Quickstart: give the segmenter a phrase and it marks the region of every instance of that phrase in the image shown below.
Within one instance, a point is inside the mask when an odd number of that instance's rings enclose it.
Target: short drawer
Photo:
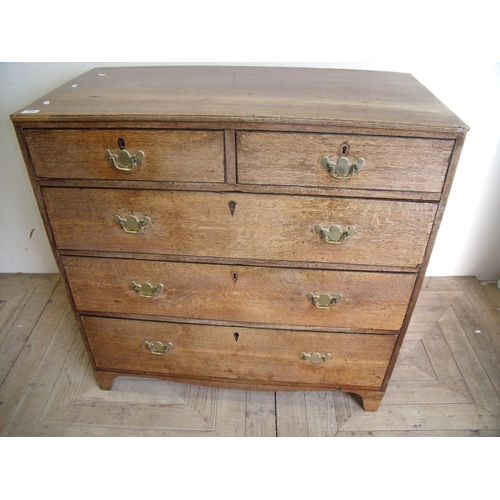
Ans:
[[[223,132],[219,131],[115,130],[54,130],[26,130],[25,134],[36,173],[38,177],[73,179],[111,179],[197,182],[220,183],[224,182],[224,149]],[[119,170],[104,156],[107,150],[117,155],[122,147],[133,157],[139,150],[146,154],[139,165],[129,170]],[[117,163],[120,168],[131,168],[124,163]]]
[[[333,388],[340,386],[361,386],[379,388],[382,384],[397,336],[389,335],[333,334],[181,324],[93,317],[82,317],[82,319],[91,350],[98,369],[165,375],[203,379],[218,379],[267,382],[272,384],[289,383],[322,385]]]
[[[410,202],[297,196],[256,195],[233,193],[167,192],[147,190],[87,189],[71,188],[41,188],[58,248],[62,249],[144,253],[170,255],[307,262],[358,265],[394,266],[415,268],[421,263],[436,210],[436,204]]]
[[[399,330],[405,316],[416,275],[408,274],[313,270],[203,264],[65,256],[63,262],[76,306],[81,311],[100,313],[118,313],[160,316],[172,318],[214,320],[231,322],[320,327],[331,330],[340,329]],[[135,291],[132,281],[137,285]]]
[[[292,133],[237,132],[237,150],[238,182],[242,184],[256,184],[288,186],[332,187],[350,189],[363,189],[409,191],[440,193],[442,189],[445,175],[454,144],[453,140],[351,135]],[[322,163],[324,157],[335,163],[344,155],[352,164],[362,157],[365,163],[359,173],[347,178],[334,177]]]

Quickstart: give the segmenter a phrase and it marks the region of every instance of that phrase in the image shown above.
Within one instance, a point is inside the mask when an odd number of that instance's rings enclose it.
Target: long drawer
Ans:
[[[377,388],[381,386],[397,337],[387,335],[332,334],[181,324],[94,317],[82,317],[83,323],[93,356],[98,369],[199,378],[220,378],[244,381],[257,379],[263,383],[280,383],[321,384],[334,388],[344,385],[367,386]]]
[[[441,193],[446,171],[454,144],[452,140],[386,137],[376,136],[294,133],[239,132],[237,136],[237,148],[238,182],[242,184],[264,184],[286,186],[339,187],[350,189],[396,190],[401,191],[419,191],[437,193]],[[334,178],[321,162],[324,157],[335,163],[344,155],[352,164],[362,157],[365,163],[358,175],[353,175],[349,178]],[[345,174],[341,168],[340,173]]]
[[[26,137],[36,174],[40,177],[74,179],[107,179],[172,181],[224,183],[224,137],[222,131],[186,131],[140,130],[129,129],[121,130],[64,130],[25,130]],[[138,157],[136,153],[141,150],[145,155],[139,165],[128,171],[117,169],[104,155],[107,150],[116,155],[120,152],[122,147],[132,156]],[[116,160],[121,168],[127,168],[127,163]]]
[[[63,262],[77,308],[81,311],[100,313],[118,313],[160,316],[172,318],[214,320],[219,321],[321,327],[332,329],[363,329],[396,331],[401,327],[408,305],[416,275],[408,274],[313,270],[202,264],[65,256]]]
[[[230,193],[179,192],[174,191],[59,188],[43,188],[43,195],[58,248],[76,250],[123,251],[153,254],[308,262],[390,266],[415,268],[421,263],[436,210],[436,204],[426,203],[299,196],[257,195]],[[142,228],[139,223],[145,219],[148,223]],[[129,217],[134,223],[127,229]]]

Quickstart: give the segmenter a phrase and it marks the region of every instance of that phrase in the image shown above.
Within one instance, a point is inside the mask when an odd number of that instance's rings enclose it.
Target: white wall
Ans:
[[[500,273],[500,63],[459,64],[349,63],[220,63],[278,66],[336,67],[404,72],[411,73],[426,86],[470,127],[446,211],[427,272],[428,276],[448,276],[473,275],[482,280],[498,280]],[[10,273],[17,272],[56,272],[56,267],[43,227],[9,116],[13,112],[87,70],[99,66],[121,66],[134,63],[1,63],[0,68],[0,144],[2,153],[0,159],[0,272]],[[173,63],[153,63],[168,65]]]

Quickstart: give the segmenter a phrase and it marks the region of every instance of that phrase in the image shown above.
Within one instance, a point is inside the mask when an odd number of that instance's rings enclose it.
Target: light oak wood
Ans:
[[[224,138],[222,132],[212,131],[173,131],[116,129],[118,130],[27,130],[25,134],[36,174],[40,177],[55,178],[142,180],[181,181],[190,181],[194,178],[199,182],[224,183]],[[133,156],[139,149],[146,154],[141,166],[126,172],[114,168],[103,155],[107,149],[116,154],[120,151],[118,144],[118,138],[124,139],[125,149]]]
[[[115,259],[83,258],[65,256],[63,261],[76,305],[79,310],[97,313],[116,313],[160,316],[173,318],[196,319],[276,325],[281,328],[286,325],[324,327],[330,330],[347,329],[398,330],[401,326],[416,276],[409,274],[369,273],[211,265]],[[345,299],[328,309],[318,309],[306,298],[310,291],[316,294],[327,292],[333,295],[342,294]],[[132,280],[137,283],[163,284],[164,290],[152,298],[140,297],[130,284]]]
[[[361,189],[441,192],[450,157],[455,141],[348,135],[240,132],[237,135],[238,181],[242,184],[260,184],[329,187],[338,187],[340,183],[344,189]],[[334,179],[321,164],[321,160],[325,155],[335,162],[342,156],[346,156],[353,162],[362,157],[366,162],[360,173],[348,179]]]
[[[356,198],[371,199],[380,199],[381,193],[370,189],[358,189],[354,192],[339,185],[335,187],[282,186],[230,184],[229,180],[224,184],[220,184],[193,182],[150,181],[142,180],[138,181],[130,180],[61,179],[37,178],[37,186],[58,187],[63,187],[115,189],[143,189],[154,190],[163,189],[169,191],[184,191],[241,193],[256,194],[323,196],[334,198],[352,198],[354,193]],[[383,191],[383,199],[396,200],[439,202],[441,197],[440,193],[403,191]]]
[[[220,327],[123,320],[107,318],[84,317],[83,321],[97,368],[105,371],[147,373],[154,375],[165,375],[174,380],[176,375],[192,378],[194,384],[201,379],[219,378],[237,381],[250,382],[257,378],[262,384],[285,385],[290,382],[335,389],[341,386],[365,386],[380,387],[395,343],[395,336],[339,334],[323,334],[303,332],[289,332],[243,328]],[[304,352],[331,353],[331,360],[315,364],[301,359],[300,354]],[[151,353],[144,345],[145,341],[153,342],[172,343],[173,349],[161,355]]]
[[[365,391],[356,389],[349,391],[356,394],[361,397],[364,410],[368,412],[376,412],[379,408],[385,393],[384,391]]]
[[[293,123],[295,128],[302,123],[327,123],[423,131],[463,131],[467,126],[411,75],[402,73],[328,69],[236,67],[203,67],[157,67],[95,68],[63,85],[54,91],[26,106],[12,116],[18,123],[33,124],[76,120],[83,122],[101,117],[102,121],[126,119],[136,122],[169,120],[188,123],[192,121],[246,123],[244,122]],[[24,109],[39,109],[37,114],[22,114]],[[140,88],[141,99],[130,98]],[[42,105],[49,99],[50,106]]]
[[[116,378],[116,373],[112,372],[108,372],[100,370],[94,370],[94,376],[98,385],[99,385],[100,389],[105,390],[111,390],[114,382]]]
[[[358,381],[339,388],[360,393],[369,412],[377,409],[394,369],[400,378],[417,375],[422,381],[437,376],[421,342],[425,332],[404,347],[404,360],[397,360],[417,302],[468,127],[409,75],[327,70],[272,68],[182,68],[95,69],[56,90],[41,101],[11,115],[37,201],[93,370],[97,367],[81,317],[87,315],[132,322],[181,323],[186,328],[241,328],[280,331],[278,346],[305,330],[312,335],[349,335],[364,342],[395,340],[389,360],[384,362],[384,377],[376,387],[364,385],[362,370],[357,373]],[[291,370],[277,382],[270,361],[263,376],[236,380],[229,375],[197,378],[209,387],[295,391],[318,389]],[[81,421],[89,407],[65,405],[80,393],[75,385],[64,398],[54,391],[42,418]],[[341,182],[331,178],[320,162],[322,156],[364,158],[367,163],[359,175]],[[147,153],[142,165],[131,172],[116,172],[104,158],[104,150],[120,146],[120,137],[131,154],[140,149]],[[139,236],[126,240],[118,225],[108,234],[107,226],[118,210],[154,218],[152,224]],[[359,231],[338,248],[327,248],[313,229],[318,224],[357,225]],[[422,313],[426,323],[442,319],[457,297],[447,293]],[[346,298],[327,311],[317,309],[306,299],[308,292],[341,294]],[[152,299],[138,298],[129,281],[166,284],[165,289]],[[66,365],[78,375],[89,370],[80,354]],[[98,383],[108,388],[119,371],[99,370]],[[249,366],[250,354],[237,352],[235,365]],[[488,342],[475,343],[483,352],[499,342],[489,334]],[[195,413],[211,425],[217,421],[212,411]],[[194,376],[186,371],[175,379],[188,384]],[[471,302],[477,301],[477,290],[466,289]],[[151,376],[142,362],[136,375]],[[205,391],[204,401],[213,400],[215,392]],[[245,426],[233,426],[232,432],[240,435]],[[88,222],[97,221],[95,231],[88,231]],[[241,416],[243,397],[234,413]],[[107,418],[121,418],[111,410]]]
[[[224,138],[225,154],[225,164],[226,168],[225,173],[225,179],[226,183],[230,185],[234,185],[237,183],[236,162],[235,134],[236,131],[230,128],[225,130]]]
[[[338,264],[390,266],[415,269],[421,264],[436,210],[436,204],[392,201],[261,195],[139,190],[42,188],[43,195],[57,246],[62,249],[122,252],[145,252],[154,254],[280,261],[330,263]],[[320,223],[326,230],[335,223],[345,230],[350,226],[355,226],[357,232],[338,245],[326,243],[314,229]],[[127,234],[113,219],[116,214],[124,218],[134,214],[139,220],[146,216],[153,222],[138,234]],[[230,211],[229,202],[235,202],[234,213]]]

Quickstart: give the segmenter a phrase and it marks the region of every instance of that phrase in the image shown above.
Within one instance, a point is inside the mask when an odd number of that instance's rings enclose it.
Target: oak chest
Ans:
[[[132,375],[233,388],[264,390],[341,390],[359,394],[367,411],[375,411],[381,403],[417,298],[468,127],[409,74],[319,69],[220,67],[130,67],[93,69],[12,115],[40,211],[99,385],[108,390],[117,376]]]

